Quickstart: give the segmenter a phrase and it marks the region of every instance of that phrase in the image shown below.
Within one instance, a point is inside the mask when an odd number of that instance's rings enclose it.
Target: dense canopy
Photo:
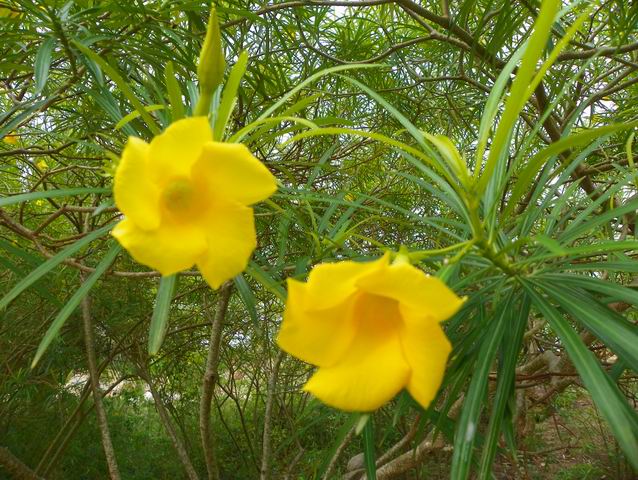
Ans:
[[[186,0],[0,0],[0,478],[378,479],[395,478],[633,478],[638,467],[636,260],[638,81],[638,3],[622,1],[397,0],[221,1],[215,3]],[[345,353],[367,359],[365,375],[377,369],[393,382],[389,402],[377,409],[355,369],[326,384],[333,399],[351,395],[363,406],[352,413],[329,407],[303,388],[324,360],[290,356],[276,342],[290,297],[306,298],[325,263],[356,262],[359,268],[384,255],[429,278],[413,292],[421,311],[436,309],[436,329],[415,328],[400,379],[392,377],[394,356],[373,355],[358,343]],[[370,319],[368,326],[408,318],[384,299],[410,290],[407,273],[379,280],[380,291],[359,283],[349,291],[356,318]],[[332,276],[312,300],[315,315],[322,342],[340,342],[345,314],[332,312],[350,274]],[[161,184],[163,198],[150,179],[184,167],[186,156],[199,166],[182,174],[207,200],[190,203],[190,183]],[[139,237],[159,224],[159,201],[178,212],[166,235]],[[110,235],[116,223],[139,228],[128,244]],[[445,374],[408,378],[422,361],[442,370]],[[207,219],[192,237],[183,213]],[[282,345],[289,353],[313,351],[310,337],[297,336],[304,348]],[[127,170],[138,157],[155,167]]]

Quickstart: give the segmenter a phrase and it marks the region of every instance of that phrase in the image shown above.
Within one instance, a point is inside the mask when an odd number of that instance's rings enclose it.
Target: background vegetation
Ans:
[[[122,478],[206,478],[214,459],[222,478],[465,478],[633,478],[638,463],[636,290],[636,212],[638,202],[633,135],[638,119],[638,4],[621,0],[563,3],[559,17],[550,12],[547,38],[530,37],[541,6],[537,0],[495,0],[219,1],[218,8],[229,71],[244,49],[250,56],[226,133],[230,135],[262,117],[286,117],[255,126],[243,140],[282,182],[276,196],[256,208],[259,247],[245,273],[215,292],[194,271],[180,274],[170,307],[167,330],[159,354],[148,354],[149,326],[157,306],[159,278],[117,249],[107,232],[118,216],[110,191],[113,167],[129,134],[149,139],[197,101],[196,63],[211,5],[198,0],[0,1],[0,396],[0,478],[117,478],[114,464]],[[283,311],[286,277],[303,278],[315,263],[350,258],[362,260],[404,245],[423,270],[443,277],[456,292],[469,298],[464,308],[445,325],[454,348],[438,400],[425,412],[404,393],[369,419],[363,436],[357,432],[363,418],[329,409],[300,391],[312,368],[281,353],[273,342]],[[465,182],[453,165],[454,150],[418,132],[448,136],[478,184]],[[213,387],[209,438],[202,447],[200,410],[206,385]],[[529,89],[534,69],[548,66],[541,82]]]

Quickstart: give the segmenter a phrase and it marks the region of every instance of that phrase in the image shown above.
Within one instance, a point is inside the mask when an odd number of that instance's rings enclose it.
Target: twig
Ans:
[[[99,385],[99,377],[96,360],[92,321],[90,311],[90,302],[88,294],[81,302],[85,342],[85,346],[87,354],[91,385],[97,417],[102,439],[102,443],[111,479],[116,480],[121,479],[109,430],[106,413],[102,401],[102,396]],[[84,275],[80,274],[83,281],[84,281]]]
[[[199,478],[195,470],[184,445],[178,436],[160,396],[154,385],[149,372],[145,365],[140,365],[139,369],[139,375],[147,384],[154,401],[160,420],[166,431],[190,480],[198,480]]]
[[[200,402],[200,431],[206,466],[209,480],[219,480],[219,470],[214,451],[210,426],[210,418],[211,402],[215,385],[218,379],[218,365],[221,337],[222,326],[227,309],[232,289],[232,283],[227,283],[222,287],[218,301],[216,310],[212,325],[205,373],[203,378],[202,391]]]
[[[275,360],[271,374],[269,378],[267,395],[265,408],[263,433],[262,442],[262,454],[260,474],[260,480],[268,480],[270,467],[271,445],[271,431],[272,409],[274,401],[276,386],[280,365],[285,356],[284,352],[280,351]]]
[[[19,480],[45,480],[39,476],[20,460],[16,457],[5,447],[0,447],[0,465],[12,476],[10,477]]]
[[[331,459],[329,464],[321,480],[330,480],[333,472],[336,467],[338,459],[343,451],[354,436],[355,429],[353,426],[349,431],[340,444],[337,448],[334,454]]]

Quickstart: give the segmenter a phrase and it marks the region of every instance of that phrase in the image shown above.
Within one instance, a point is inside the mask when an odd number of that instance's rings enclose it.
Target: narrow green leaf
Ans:
[[[305,185],[305,189],[309,189],[316,179],[324,166],[332,156],[338,146],[338,143],[334,143],[324,151],[321,156],[319,160],[312,170]]]
[[[560,245],[560,243],[553,239],[544,235],[538,235],[533,238],[535,242],[544,247],[552,253],[559,256],[564,256],[568,254],[568,251]]]
[[[302,110],[306,107],[318,100],[323,94],[322,92],[307,96],[301,96],[300,100],[296,102],[282,112],[281,115],[286,116],[290,116]]]
[[[261,128],[253,131],[262,124],[267,129],[269,124],[278,124],[282,122],[293,122],[307,127],[311,129],[317,129],[318,125],[308,120],[302,118],[296,117],[277,116],[251,122],[233,135],[228,140],[229,143],[236,143],[244,140],[247,135],[254,131],[251,135],[257,137],[260,131],[264,131]],[[282,135],[285,131],[279,131],[276,136]],[[260,140],[265,141],[263,135]]]
[[[256,309],[256,301],[254,296],[251,290],[249,285],[243,276],[241,274],[234,277],[234,282],[240,297],[245,305],[251,319],[255,327],[258,327],[259,325],[258,317]]]
[[[618,261],[608,261],[584,263],[578,262],[567,265],[567,268],[572,271],[616,272],[629,273],[638,273],[638,263],[634,260],[626,260],[624,261],[616,259]]]
[[[442,159],[445,160],[449,167],[454,173],[463,186],[469,187],[469,177],[466,162],[452,141],[446,135],[432,135],[428,133],[423,133],[427,140],[435,146],[441,155]]]
[[[591,276],[577,275],[565,273],[557,273],[555,274],[549,273],[536,276],[535,278],[546,280],[559,284],[567,285],[586,290],[603,295],[609,299],[616,301],[626,302],[638,306],[638,289],[617,284]],[[630,272],[630,265],[637,263],[633,260],[620,266],[620,270]],[[601,267],[606,266],[606,264],[602,264]]]
[[[624,360],[631,369],[638,373],[638,333],[635,327],[623,317],[600,304],[594,299],[576,290],[570,289],[559,283],[534,281],[533,283],[542,289],[548,296],[554,300],[577,321],[581,323],[598,338],[604,342],[611,350]]]
[[[591,231],[598,226],[602,225],[616,218],[621,218],[624,214],[633,213],[638,209],[638,197],[631,197],[624,203],[616,208],[604,211],[595,215],[590,214],[611,199],[619,192],[625,188],[624,179],[618,179],[616,185],[610,188],[602,195],[587,207],[581,211],[579,215],[571,220],[559,238],[560,242],[567,243],[573,241],[587,232]],[[626,179],[631,178],[628,175]]]
[[[28,107],[24,107],[20,104],[10,109],[6,113],[0,114],[0,138],[1,139],[8,135],[26,119],[30,118],[30,116],[47,102],[46,98],[39,101],[31,103]]]
[[[509,320],[511,312],[512,294],[510,294],[504,302],[500,304],[497,313],[481,343],[476,360],[476,365],[472,375],[472,379],[464,400],[463,409],[457,423],[454,441],[454,451],[452,461],[450,477],[456,480],[464,480],[469,477],[472,452],[479,424],[481,410],[483,406],[488,383],[490,369],[496,355],[498,346],[501,342],[506,326],[510,324]]]
[[[223,90],[220,104],[218,109],[216,121],[214,127],[214,140],[221,140],[232,112],[236,99],[240,83],[246,71],[248,59],[248,53],[244,49],[240,54],[238,60],[233,66]]]
[[[475,178],[479,176],[484,154],[492,127],[497,114],[502,96],[514,70],[525,52],[528,42],[525,43],[519,47],[509,60],[497,78],[492,87],[483,111],[480,122],[474,174]]]
[[[173,298],[177,278],[177,274],[161,277],[159,286],[155,302],[155,305],[150,325],[148,347],[150,355],[156,355],[162,345],[167,329],[171,302]]]
[[[287,145],[303,138],[327,135],[351,135],[357,137],[370,138],[392,147],[402,150],[420,159],[424,162],[443,174],[451,184],[454,184],[453,179],[447,171],[441,169],[437,162],[430,157],[419,150],[403,142],[396,140],[385,135],[374,132],[347,128],[333,127],[324,127],[302,132],[293,136],[281,145]]]
[[[10,205],[45,198],[52,198],[64,196],[80,195],[94,193],[96,194],[101,193],[111,193],[111,188],[89,188],[81,187],[79,188],[53,190],[49,190],[26,193],[7,196],[0,198],[0,207],[4,207]]]
[[[32,266],[35,267],[42,263],[43,257],[39,255],[35,255],[18,247],[17,244],[13,244],[0,238],[0,248],[6,250],[8,254],[18,257]]]
[[[121,119],[115,126],[115,130],[119,130],[136,118],[140,117],[140,113],[137,111],[133,111]],[[145,111],[150,112],[160,110],[165,108],[165,106],[160,104],[155,104],[153,105],[145,106],[144,109]]]
[[[563,152],[571,149],[576,148],[593,141],[602,136],[626,129],[629,129],[638,126],[638,122],[629,122],[610,125],[577,133],[563,138],[558,141],[551,144],[536,154],[527,162],[525,167],[518,175],[516,183],[514,183],[507,205],[501,214],[501,218],[507,218],[533,182],[537,174],[545,164],[548,158],[558,155]]]
[[[499,160],[505,155],[508,149],[513,128],[520,112],[529,98],[527,89],[534,76],[536,65],[544,50],[551,32],[551,28],[554,22],[554,18],[559,6],[559,0],[546,0],[541,3],[541,8],[533,27],[533,32],[526,47],[521,64],[511,87],[504,111],[494,136],[486,164],[477,184],[477,191],[482,194],[490,180]]]
[[[564,34],[536,74],[534,78],[528,87],[526,93],[526,97],[529,98],[534,92],[542,80],[544,76],[557,59],[561,53],[585,21],[591,18],[591,7],[589,7],[580,15]]]
[[[181,89],[176,77],[174,70],[174,66],[172,61],[168,61],[165,70],[165,79],[168,96],[171,107],[172,121],[174,122],[184,117],[184,106]]]
[[[50,344],[55,338],[67,320],[97,281],[106,271],[113,262],[121,250],[120,244],[115,243],[98,264],[93,272],[85,280],[59,312],[45,334],[39,345],[34,358],[31,364],[31,368],[34,368]]]
[[[629,167],[633,173],[634,179],[634,184],[638,189],[638,172],[635,165],[633,158],[632,146],[635,135],[635,132],[631,132],[625,144],[625,149],[627,158],[627,162]]]
[[[622,450],[633,467],[638,469],[638,420],[635,413],[623,398],[616,386],[602,369],[596,357],[584,344],[575,330],[570,326],[556,309],[540,295],[527,282],[520,280],[528,293],[537,309],[544,315],[552,329],[559,337],[595,404],[609,425]]]
[[[34,67],[35,82],[36,86],[36,94],[40,93],[43,90],[49,75],[53,49],[56,39],[50,36],[49,38],[45,39],[39,48],[36,55]]]
[[[260,120],[269,116],[286,102],[290,98],[295,94],[316,80],[324,76],[342,71],[357,69],[378,68],[384,65],[372,64],[357,64],[355,65],[341,65],[325,69],[315,73],[307,78],[285,94],[276,102],[264,111],[256,120]]]
[[[623,373],[626,368],[625,364],[622,360],[618,360],[613,366],[610,371],[609,375],[612,380],[612,381],[617,382]]]
[[[0,247],[9,253],[27,262],[32,267],[39,265],[42,261],[42,257],[35,256],[14,246],[11,244],[0,239]],[[46,284],[45,282],[36,282],[32,288],[42,297],[48,301],[52,305],[56,307],[61,307],[62,305],[57,297],[51,293],[51,288],[53,285]],[[0,261],[7,269],[12,271],[20,278],[24,277],[28,272],[16,263],[9,260],[9,256],[0,255]]]
[[[105,60],[87,47],[76,41],[72,43],[88,57],[99,65],[102,69],[116,84],[124,96],[128,99],[144,120],[147,126],[155,136],[161,132],[154,118],[146,111],[145,107],[137,97],[133,90],[116,69]]]
[[[344,75],[339,75],[341,78],[354,85],[366,93],[395,117],[419,144],[424,145],[424,133],[383,97],[373,90],[360,82]]]
[[[375,445],[373,421],[371,416],[367,421],[363,430],[364,456],[364,463],[367,480],[376,480],[376,460]]]
[[[113,228],[114,224],[109,224],[88,234],[46,261],[30,273],[13,287],[0,301],[0,311],[7,307],[7,305],[31,285],[69,257],[91,242],[101,237]]]
[[[505,411],[514,391],[516,363],[528,322],[530,303],[526,296],[520,308],[516,310],[518,315],[513,320],[511,327],[507,329],[503,337],[501,349],[503,354],[499,364],[498,381],[494,397],[493,407],[483,448],[478,478],[487,480],[491,479],[491,468],[496,452],[498,439],[504,421]]]
[[[285,301],[287,294],[280,284],[276,281],[258,265],[252,260],[246,268],[246,273],[272,293],[281,301]]]
[[[535,255],[520,264],[533,263],[558,257],[569,256],[570,261],[580,257],[584,257],[598,255],[607,255],[613,252],[628,252],[638,250],[638,240],[615,241],[611,240],[598,242],[590,245],[584,245],[563,249],[558,253],[552,253]]]

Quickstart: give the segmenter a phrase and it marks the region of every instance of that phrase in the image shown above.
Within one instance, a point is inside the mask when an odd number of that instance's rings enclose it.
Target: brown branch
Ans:
[[[638,49],[638,42],[617,47],[602,47],[581,51],[570,51],[559,55],[556,61],[560,62],[578,59],[585,59],[597,56],[601,56],[610,57],[614,55],[631,52]]]
[[[358,7],[381,5],[384,4],[391,3],[395,0],[368,0],[352,1],[348,0],[344,1],[327,1],[307,0],[305,1],[296,1],[284,2],[268,6],[252,12],[252,15],[256,15],[260,16],[280,10],[284,9],[301,7],[324,6],[335,6]],[[222,28],[226,28],[247,22],[248,18],[242,18],[226,22],[221,25]]]
[[[473,37],[471,33],[458,26],[451,18],[434,14],[422,6],[410,0],[395,0],[403,8],[411,11],[429,21],[443,28],[453,34],[466,44],[472,47],[472,51],[478,54],[481,59],[502,70],[506,63],[491,53]]]
[[[480,58],[487,63],[500,70],[505,66],[505,63],[489,51],[474,38],[471,33],[458,26],[452,19],[437,15],[411,0],[395,0],[401,7],[443,28],[471,47],[473,52]],[[580,187],[589,195],[596,196],[596,189],[591,179],[584,172],[584,167],[580,165],[574,169],[571,175],[574,180],[580,180]],[[551,141],[555,142],[561,139],[562,133],[555,119],[549,114],[542,125],[549,136]],[[540,115],[547,109],[549,102],[543,85],[541,82],[536,89],[534,95],[537,105]],[[559,157],[563,162],[568,160],[570,156],[570,152],[563,152]]]
[[[93,327],[90,309],[90,302],[88,294],[81,302],[81,306],[84,330],[85,344],[88,362],[90,378],[97,418],[101,434],[103,447],[111,479],[116,480],[121,479],[109,430],[107,416],[102,401],[102,396],[99,385],[99,375],[97,366],[93,333]],[[82,281],[84,281],[83,274]]]
[[[349,430],[347,434],[337,448],[323,476],[321,480],[329,480],[334,477],[332,477],[333,472],[336,467],[339,458],[343,451],[354,436],[355,432],[355,428],[354,427]]]
[[[46,477],[53,467],[68,445],[70,441],[87,416],[95,406],[93,403],[87,410],[82,410],[82,403],[79,403],[74,412],[52,442],[39,463],[36,472],[39,472],[44,462],[48,459],[48,465],[42,471],[42,475]],[[124,375],[106,389],[102,394],[102,398],[106,397],[115,388],[122,382],[135,377],[132,375]],[[91,390],[91,384],[90,380],[86,382],[82,397],[86,396],[82,402],[86,400]],[[64,433],[64,436],[49,460],[48,456]],[[98,370],[99,373],[105,368],[108,363],[103,363]],[[70,424],[71,428],[65,433],[65,431]]]
[[[305,46],[316,53],[325,58],[339,64],[346,64],[351,65],[375,63],[389,56],[395,52],[409,46],[437,39],[434,34],[427,36],[410,39],[393,45],[382,52],[376,55],[363,60],[351,61],[345,61],[327,53],[316,47],[309,41],[305,35],[304,30],[299,23],[298,17],[297,19],[298,27],[298,31]]]
[[[219,469],[215,455],[210,424],[210,418],[211,402],[215,385],[218,380],[218,365],[221,337],[221,332],[224,320],[232,290],[232,283],[227,283],[222,288],[220,292],[215,314],[212,324],[206,367],[202,385],[202,393],[200,401],[200,417],[199,421],[201,439],[205,460],[209,480],[219,480]]]
[[[59,147],[53,149],[47,150],[35,150],[27,148],[18,149],[5,151],[0,152],[0,157],[20,155],[27,155],[31,156],[36,155],[51,155],[59,153],[70,146],[75,144],[77,142],[68,142]]]
[[[0,464],[10,475],[14,480],[45,480],[36,474],[33,470],[12,454],[7,447],[0,447]]]
[[[417,414],[413,421],[412,426],[405,436],[394,445],[382,455],[377,459],[376,465],[379,467],[388,462],[394,455],[402,450],[409,444],[416,435],[418,431],[418,427],[420,422],[421,417],[420,414]]]
[[[154,385],[147,367],[142,365],[138,368],[140,377],[146,382],[148,386],[161,422],[185,470],[187,475],[190,480],[198,480],[198,476],[189,457],[183,442],[179,438],[161,398]]]
[[[7,212],[0,208],[0,225],[3,225],[22,237],[27,239],[33,243],[38,251],[45,257],[49,259],[57,254],[50,251],[40,243],[39,238],[43,235],[27,228],[12,219]],[[154,278],[163,276],[157,271],[144,271],[138,272],[109,270],[105,275],[133,278]],[[71,257],[61,262],[65,265],[71,266],[85,273],[89,274],[94,272],[95,268],[89,267]],[[201,276],[200,271],[184,271],[177,274],[181,276]],[[77,211],[86,212],[93,211],[93,208],[86,210],[81,207],[74,207],[72,208],[67,208],[66,211]],[[65,239],[65,241],[76,240],[86,235],[82,234]]]
[[[264,423],[262,441],[262,455],[260,473],[260,480],[268,480],[270,471],[271,443],[271,430],[272,412],[279,369],[281,363],[285,356],[285,352],[280,351],[275,360],[270,377],[269,376],[267,394],[264,417]]]

